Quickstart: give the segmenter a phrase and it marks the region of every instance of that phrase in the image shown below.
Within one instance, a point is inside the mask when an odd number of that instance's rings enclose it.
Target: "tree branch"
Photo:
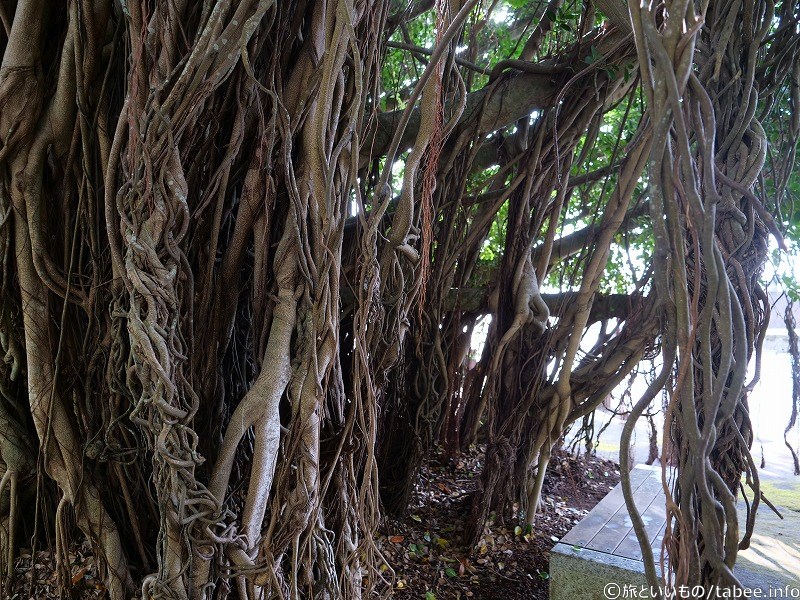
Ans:
[[[483,88],[467,95],[465,108],[459,119],[459,124],[477,123],[477,135],[482,136],[502,128],[530,115],[535,110],[539,110],[552,106],[563,85],[558,74],[560,68],[565,72],[570,68],[570,64],[558,63],[553,59],[529,64],[528,68],[537,72],[524,72],[500,78]],[[560,55],[570,57],[569,61],[574,61],[580,50],[594,44],[602,55],[604,50],[614,48],[629,35],[631,29],[627,10],[614,0],[602,0],[598,5],[617,27],[592,32],[573,47]],[[369,159],[386,154],[404,110],[379,113],[370,130],[365,136],[366,143],[362,147],[362,159]],[[420,125],[420,110],[417,106],[412,112],[401,138],[398,150],[402,152],[410,148],[414,141]]]

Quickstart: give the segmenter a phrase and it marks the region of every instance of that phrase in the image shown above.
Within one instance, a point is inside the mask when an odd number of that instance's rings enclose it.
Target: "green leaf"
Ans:
[[[453,578],[457,577],[457,573],[453,568],[449,567],[445,569],[445,573],[448,577]]]
[[[629,64],[624,67],[623,79],[626,84],[629,80],[633,72],[633,67]]]
[[[430,591],[426,591],[425,598],[425,600],[436,600],[436,596],[435,596],[434,592]]]
[[[597,50],[595,46],[591,46],[590,53],[584,60],[587,64],[594,64],[604,59],[604,55]]]
[[[530,523],[526,523],[525,527],[524,528],[524,533],[528,534],[532,533],[532,526]]]

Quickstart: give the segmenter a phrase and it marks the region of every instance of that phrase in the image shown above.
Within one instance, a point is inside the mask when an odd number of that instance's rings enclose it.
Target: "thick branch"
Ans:
[[[459,124],[477,123],[477,135],[482,136],[502,128],[530,115],[534,111],[552,106],[563,85],[558,74],[567,71],[570,65],[562,63],[558,64],[553,60],[547,60],[540,63],[529,63],[530,69],[538,72],[522,72],[500,79],[485,87],[467,95],[465,108],[459,119]],[[614,0],[603,0],[598,5],[618,27],[594,32],[579,42],[574,48],[561,55],[575,57],[581,49],[593,44],[601,54],[616,47],[631,32],[627,10],[615,10],[621,6]],[[379,114],[373,129],[365,136],[366,143],[362,149],[362,159],[385,155],[404,111],[398,110]],[[421,114],[418,106],[413,111],[401,138],[399,151],[409,150],[415,139],[420,125]]]
[[[535,110],[550,106],[559,90],[555,77],[551,74],[520,73],[498,81],[494,84],[467,95],[465,108],[458,123],[477,123],[478,135],[484,135],[501,128],[529,115]],[[378,115],[376,128],[373,135],[368,135],[365,139],[373,141],[364,146],[362,154],[367,154],[372,157],[385,155],[403,113],[403,109]],[[421,122],[421,113],[419,108],[414,108],[400,143],[400,150],[404,151],[411,147],[416,137]]]
[[[559,261],[574,255],[591,244],[593,239],[598,233],[600,226],[598,223],[593,223],[581,229],[560,238],[554,243],[550,259],[550,265],[554,264]],[[627,211],[624,221],[633,223],[635,219],[647,214],[650,204],[646,201],[639,203],[635,206]],[[538,249],[534,249],[535,254]]]
[[[491,286],[484,287],[452,288],[447,295],[444,308],[444,312],[458,311],[464,313],[482,313],[487,315],[490,311],[488,302],[491,291]],[[589,318],[589,324],[611,318],[626,319],[636,301],[635,296],[626,294],[597,294],[594,299]],[[552,316],[558,317],[566,308],[572,304],[577,296],[577,292],[573,291],[548,294],[544,293],[540,295]],[[353,303],[355,299],[350,288],[343,287],[342,292],[342,303],[346,305]]]

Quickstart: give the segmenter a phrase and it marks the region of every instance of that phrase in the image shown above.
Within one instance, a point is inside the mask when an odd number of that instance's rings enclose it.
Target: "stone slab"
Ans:
[[[642,586],[647,585],[640,549],[618,485],[578,524],[552,549],[550,561],[550,600],[565,600],[579,598],[589,600],[604,600],[608,597],[604,591],[607,584]],[[751,547],[739,553],[735,573],[745,588],[762,590],[766,595],[777,590],[792,590],[786,597],[800,597],[800,512],[780,508],[782,519],[763,503],[759,507]],[[639,465],[630,473],[635,501],[643,515],[647,532],[658,562],[665,524],[664,504],[660,468]],[[739,523],[745,523],[745,503],[739,503]]]

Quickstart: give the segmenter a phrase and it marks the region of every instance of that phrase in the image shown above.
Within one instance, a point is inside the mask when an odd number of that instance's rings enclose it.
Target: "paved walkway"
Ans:
[[[552,550],[550,561],[550,600],[566,600],[577,597],[593,600],[634,597],[630,595],[608,593],[618,591],[624,583],[637,590],[646,583],[640,547],[625,505],[620,484],[615,487],[586,517],[560,540]],[[800,597],[800,513],[785,510],[783,520],[762,504],[759,508],[756,529],[748,549],[739,553],[734,572],[745,589],[762,591],[760,597]],[[656,558],[656,566],[659,571],[661,543],[666,523],[660,468],[638,465],[630,474],[633,499],[638,508]],[[744,503],[738,505],[740,522],[746,518]],[[790,595],[774,595],[770,592],[793,590]]]
[[[758,387],[751,400],[751,415],[757,436],[752,449],[756,464],[760,464],[763,454],[765,467],[758,469],[763,492],[773,504],[796,511],[800,511],[800,476],[795,476],[792,457],[784,443],[783,431],[788,421],[788,407],[783,401],[776,407],[774,403],[776,395],[770,393],[769,388],[776,386],[773,381],[766,385],[762,382]],[[613,417],[610,412],[601,409],[595,414],[597,430],[611,418],[611,423],[601,436],[597,451],[598,456],[619,462],[619,442],[624,424],[623,418]],[[631,457],[634,465],[646,463],[649,453],[649,425],[643,417],[637,424],[632,441]],[[657,422],[659,430],[659,449],[661,445],[661,424]]]

